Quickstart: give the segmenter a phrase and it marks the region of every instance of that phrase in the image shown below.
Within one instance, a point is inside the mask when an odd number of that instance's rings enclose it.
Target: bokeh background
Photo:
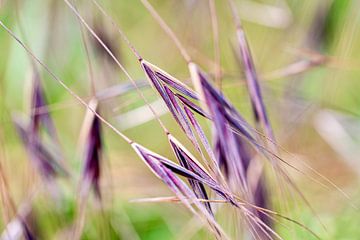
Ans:
[[[311,177],[317,177],[301,163],[306,163],[328,178],[349,195],[351,200],[346,200],[340,192],[331,188],[325,188],[307,177],[290,170],[290,174],[326,226],[327,232],[322,229],[316,216],[298,200],[290,215],[315,231],[324,239],[360,239],[360,213],[349,204],[359,205],[360,137],[360,0],[236,0],[261,81],[264,98],[279,144],[287,150],[282,156]],[[59,136],[64,158],[72,173],[71,178],[59,179],[64,200],[60,207],[55,205],[41,186],[41,180],[31,163],[12,122],[11,116],[15,113],[29,115],[32,70],[28,55],[4,30],[0,30],[0,162],[8,188],[2,184],[1,192],[7,191],[17,206],[31,200],[32,208],[29,221],[40,239],[64,239],[75,218],[77,183],[82,169],[81,145],[78,137],[86,110],[41,69],[42,83]],[[105,146],[101,184],[104,212],[90,196],[88,204],[83,239],[211,239],[207,232],[196,226],[196,222],[186,208],[177,203],[132,203],[132,199],[172,195],[170,191],[154,176],[126,143],[110,129],[103,126]],[[62,0],[0,0],[0,19],[11,29],[73,90],[84,99],[89,100],[91,95],[87,60],[82,40],[79,21]],[[142,56],[185,82],[190,82],[186,64],[173,43],[138,0],[99,0],[107,12],[124,31]],[[214,46],[208,0],[152,0],[151,2],[180,38],[197,63],[210,74],[214,72]],[[115,126],[140,143],[152,150],[173,159],[167,140],[159,125],[143,107],[144,103],[133,90],[123,95],[112,97],[101,102],[102,114]],[[243,73],[234,53],[235,45],[235,27],[226,1],[216,0],[219,21],[221,58],[224,93],[248,120],[252,121],[251,108],[245,85]],[[135,57],[117,34],[111,23],[105,19],[89,0],[77,0],[79,11],[121,61],[134,79],[145,82],[145,77]],[[90,58],[93,66],[97,93],[129,81],[88,33],[84,31],[90,47]],[[191,149],[191,146],[168,112],[161,117],[169,129]],[[296,228],[286,239],[313,239],[308,233]],[[152,102],[159,98],[151,88],[143,87],[144,94]],[[141,112],[139,123],[130,121],[136,108]],[[3,202],[0,209],[3,213],[9,207]],[[6,225],[2,218],[0,225],[1,232]],[[227,223],[224,215],[221,223]]]

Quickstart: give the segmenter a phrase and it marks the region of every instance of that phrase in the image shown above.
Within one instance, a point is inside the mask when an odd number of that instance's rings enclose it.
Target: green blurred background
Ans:
[[[327,177],[351,196],[351,203],[359,205],[358,175],[360,171],[360,79],[360,0],[236,0],[261,81],[264,97],[279,144],[292,154],[284,152],[283,157],[311,176],[315,176],[300,161],[305,162]],[[32,201],[31,223],[40,239],[63,239],[75,219],[77,183],[82,165],[79,134],[85,111],[66,91],[42,70],[42,80],[51,113],[58,131],[65,160],[72,170],[72,179],[59,179],[65,197],[60,208],[54,205],[45,191],[39,190],[41,180],[30,162],[11,120],[11,114],[15,112],[30,114],[31,66],[25,51],[2,29],[0,35],[0,153],[0,159],[9,189],[9,193],[18,207],[38,189]],[[207,239],[211,237],[193,218],[186,208],[177,203],[130,203],[131,199],[172,195],[170,191],[152,174],[126,143],[104,125],[105,150],[101,186],[103,194],[104,213],[90,196],[83,239]],[[87,101],[91,95],[87,63],[78,20],[62,0],[1,0],[0,19],[11,29],[73,90]],[[118,1],[103,0],[99,1],[121,27],[144,58],[184,81],[190,81],[186,63],[174,45],[138,0],[124,0]],[[326,227],[325,232],[316,217],[301,201],[294,202],[293,212],[287,214],[302,222],[325,239],[360,239],[360,215],[338,191],[326,188],[293,171],[288,170]],[[151,2],[174,30],[199,65],[210,74],[214,69],[214,48],[208,0],[152,0]],[[226,0],[216,0],[219,22],[223,91],[245,117],[252,122],[251,111],[243,74],[234,53],[236,47],[234,26]],[[101,102],[102,114],[115,126],[137,141],[150,149],[173,159],[167,140],[158,123],[154,120],[129,128],[121,119],[123,115],[145,104],[134,91],[130,93]],[[111,25],[94,6],[90,0],[77,0],[78,10],[116,54],[134,79],[146,80],[137,61]],[[90,47],[90,58],[94,68],[97,92],[128,81],[126,77],[85,31]],[[171,132],[193,150],[168,112],[161,117]],[[296,227],[294,232],[279,228],[285,239],[313,239],[309,234]],[[144,92],[147,98],[153,101],[158,98],[153,90],[146,88]],[[227,225],[226,216],[220,216],[220,223]],[[2,213],[8,206],[1,204]],[[5,229],[3,220],[0,229]]]

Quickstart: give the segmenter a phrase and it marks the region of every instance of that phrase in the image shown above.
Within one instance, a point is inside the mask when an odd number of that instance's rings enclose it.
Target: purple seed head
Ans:
[[[95,195],[100,199],[101,195],[99,184],[101,171],[101,160],[103,147],[102,144],[102,135],[101,124],[99,118],[93,115],[93,117],[88,134],[87,134],[85,146],[84,166],[83,173],[83,181],[89,184],[93,188]]]

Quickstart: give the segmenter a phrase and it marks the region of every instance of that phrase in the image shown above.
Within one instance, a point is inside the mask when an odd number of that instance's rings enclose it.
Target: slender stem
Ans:
[[[176,35],[173,31],[166,23],[153,7],[147,0],[140,0],[144,6],[158,23],[161,27],[169,36],[173,41],[179,50],[186,61],[187,63],[192,62],[192,60],[190,56]]]
[[[219,33],[218,20],[215,3],[215,0],[209,0],[210,18],[211,16],[212,27],[214,46],[214,52],[215,72],[215,81],[219,89],[221,90],[222,86],[221,72],[220,53]]]
[[[0,26],[8,32],[26,51],[35,61],[43,67],[46,72],[67,91],[71,95],[78,101],[88,109],[106,125],[111,129],[117,134],[124,139],[127,143],[131,144],[134,142],[131,139],[121,132],[105,119],[93,109],[78,95],[72,90],[59,78],[51,71],[45,63],[44,63],[37,57],[34,54],[17,36],[0,20]]]
[[[86,56],[88,67],[90,81],[90,85],[92,96],[95,97],[96,93],[95,80],[94,75],[93,68],[90,56],[90,52],[86,36],[82,25],[80,21],[79,22],[80,28],[82,41],[83,43]]]
[[[126,43],[129,47],[133,53],[137,58],[140,62],[142,59],[142,58],[138,51],[136,49],[131,43],[127,36],[126,35],[121,29],[114,21],[106,12],[102,6],[95,0],[92,0],[93,2],[100,11],[112,24],[115,27],[122,38]]]
[[[238,197],[236,197],[237,199],[237,204],[255,209],[267,215],[267,216],[272,215],[293,223],[297,225],[303,229],[307,231],[314,236],[319,239],[321,239],[316,233],[302,223],[291,218],[283,215],[278,212],[265,208],[257,206],[253,204]],[[175,196],[171,196],[167,197],[143,198],[130,200],[131,203],[144,203],[165,202],[180,202],[179,198]],[[198,198],[194,199],[188,199],[193,202],[195,201],[207,203],[206,202],[210,203],[223,204],[225,204],[229,202],[227,200],[219,199],[205,199]]]
[[[145,97],[142,92],[138,87],[135,81],[130,75],[125,68],[120,62],[106,45],[95,32],[87,23],[84,19],[74,7],[68,0],[64,0],[64,1],[74,13],[80,21],[90,33],[100,44],[115,62],[118,66],[124,73],[126,76],[134,86],[136,88],[137,92],[139,95],[144,101],[149,108],[152,113],[156,118],[162,128],[165,132],[165,133],[169,133],[167,129],[153,108],[149,103]]]

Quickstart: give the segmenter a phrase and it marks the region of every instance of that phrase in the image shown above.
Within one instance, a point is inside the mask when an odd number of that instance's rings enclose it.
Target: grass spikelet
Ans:
[[[29,154],[30,158],[34,164],[34,165],[42,177],[43,176],[46,180],[52,179],[59,175],[63,175],[66,172],[58,162],[57,158],[51,151],[48,146],[42,142],[34,132],[28,130],[28,126],[23,122],[25,121],[18,116],[14,116],[13,120],[17,130]]]
[[[30,222],[30,220],[33,220],[32,211],[32,207],[30,203],[26,202],[21,205],[20,206],[18,211],[10,222],[7,223],[0,237],[1,240],[12,240],[17,239],[34,240],[38,239],[38,238],[32,228],[35,224],[34,221]]]
[[[94,192],[96,197],[100,199],[101,195],[99,184],[101,171],[101,167],[102,149],[103,149],[102,142],[102,137],[100,120],[95,116],[92,112],[88,111],[85,117],[84,124],[87,133],[86,136],[84,154],[84,161],[82,177],[82,195],[87,195],[85,191],[88,191],[88,185],[92,188]],[[96,111],[98,111],[98,103],[96,99],[92,99],[89,104],[90,107]]]
[[[27,224],[24,219],[20,218],[22,217],[17,217],[9,223],[7,225],[4,231],[0,236],[0,240],[9,240],[20,239],[22,238],[26,240],[34,240],[38,239],[31,231],[27,225]]]
[[[236,6],[233,0],[228,0],[234,19],[236,26],[236,30],[237,42],[239,47],[240,55],[243,65],[246,78],[246,81],[254,115],[255,120],[257,124],[261,126],[264,130],[267,138],[268,138],[273,142],[269,142],[269,147],[270,145],[275,152],[276,146],[273,141],[275,141],[273,132],[267,113],[260,87],[258,76],[256,72],[254,61],[252,57],[250,49],[246,38],[244,30],[237,12]]]
[[[59,201],[60,193],[60,189],[55,180],[56,177],[61,176],[67,176],[68,172],[64,166],[63,156],[62,155],[59,148],[59,142],[54,124],[48,110],[45,95],[40,80],[39,74],[36,68],[33,67],[34,71],[31,104],[31,115],[28,121],[22,116],[18,114],[13,114],[13,122],[18,133],[29,156],[31,162],[47,186],[47,188],[54,200]],[[44,137],[44,132],[49,136],[46,140]]]
[[[183,203],[188,209],[203,220],[209,223],[209,227],[216,235],[218,239],[226,239],[226,235],[221,228],[216,222],[213,216],[204,208],[200,202],[196,201],[189,201],[189,199],[196,199],[196,195],[188,188],[186,184],[173,173],[174,169],[169,168],[169,166],[175,167],[176,165],[170,163],[170,161],[159,155],[147,149],[136,143],[133,143],[132,146],[136,152],[141,158],[148,166],[153,173],[166,184]],[[193,172],[181,170],[181,168],[176,167],[177,171],[181,171],[184,175],[188,175],[185,173],[190,173],[191,176]],[[200,212],[197,212],[190,204],[194,204]],[[168,163],[168,166],[164,165],[164,163]]]
[[[40,126],[42,125],[43,127],[52,138],[55,142],[57,140],[57,136],[55,127],[52,120],[47,107],[47,103],[45,97],[44,91],[41,85],[39,74],[36,69],[34,71],[33,84],[33,91],[32,95],[31,108],[32,114],[30,118],[30,124],[29,128],[36,134],[40,135]]]
[[[169,136],[169,141],[176,156],[181,166],[182,166],[190,171],[195,172],[201,172],[201,175],[208,175],[200,165],[196,163],[193,156],[187,152],[177,140],[170,135]],[[208,199],[208,195],[204,186],[201,182],[198,182],[191,179],[189,179],[189,182],[197,198],[204,199]],[[213,211],[212,211],[210,203],[205,202],[204,204],[206,208],[211,215],[213,215]]]
[[[192,77],[197,83],[197,87],[203,99],[205,107],[212,120],[214,126],[215,144],[215,152],[217,157],[218,165],[222,167],[229,182],[232,187],[236,186],[234,191],[241,194],[244,198],[251,202],[255,205],[261,207],[269,207],[268,198],[266,195],[266,188],[263,181],[258,181],[252,189],[250,189],[248,175],[253,173],[249,172],[249,165],[252,160],[249,143],[244,139],[249,138],[253,143],[255,140],[239,122],[232,119],[238,117],[243,121],[239,114],[235,109],[209,82],[204,74],[195,66]],[[267,228],[272,225],[269,218],[255,210],[254,213],[261,223],[252,227],[255,234],[262,235],[268,235]],[[242,137],[232,131],[228,126],[234,125],[236,121],[236,126],[239,131],[243,133]],[[265,225],[268,227],[261,226],[259,225]]]
[[[89,107],[86,113],[82,127],[81,140],[84,144],[83,155],[83,166],[82,175],[79,184],[79,192],[77,201],[78,213],[76,222],[74,226],[72,238],[75,239],[80,239],[84,228],[86,211],[86,206],[90,190],[92,190],[98,203],[99,203],[102,208],[101,202],[102,198],[101,197],[100,183],[102,159],[102,153],[103,149],[101,124],[99,119],[96,115],[98,111],[98,100],[94,97],[89,103]]]

